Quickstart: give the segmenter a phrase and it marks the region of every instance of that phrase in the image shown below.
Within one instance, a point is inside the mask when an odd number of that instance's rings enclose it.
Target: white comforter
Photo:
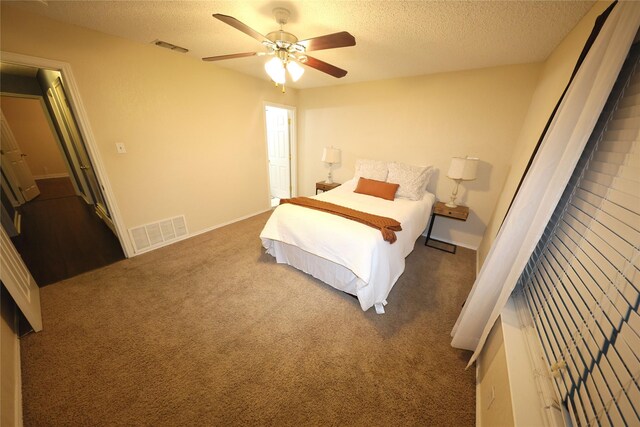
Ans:
[[[396,232],[397,241],[391,244],[384,240],[379,230],[339,216],[290,204],[279,205],[274,211],[260,235],[263,245],[269,253],[274,240],[293,245],[305,251],[346,267],[360,279],[357,294],[362,309],[366,310],[378,303],[386,303],[386,299],[393,286],[405,269],[405,258],[413,249],[416,240],[426,228],[434,198],[431,193],[426,193],[422,200],[416,201],[397,199],[390,201],[371,196],[354,193],[357,180],[353,179],[331,191],[312,197],[314,198],[362,211],[395,219],[401,223],[402,231]]]

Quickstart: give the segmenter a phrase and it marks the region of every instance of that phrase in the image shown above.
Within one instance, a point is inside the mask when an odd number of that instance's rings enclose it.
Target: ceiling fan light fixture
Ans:
[[[255,39],[260,42],[267,52],[248,52],[224,55],[220,55],[202,58],[205,61],[214,61],[255,56],[272,55],[272,59],[265,63],[265,71],[277,86],[282,84],[283,92],[286,79],[286,74],[289,73],[291,80],[298,81],[304,73],[303,65],[310,67],[336,78],[341,78],[346,75],[347,71],[313,57],[305,55],[307,51],[314,51],[354,46],[356,45],[355,37],[347,32],[343,31],[303,40],[299,40],[295,35],[284,30],[283,26],[287,23],[291,15],[288,9],[282,8],[277,8],[272,11],[281,29],[268,33],[266,36],[256,31],[234,17],[218,13],[211,15],[216,19]]]
[[[299,63],[293,61],[289,61],[286,65],[286,68],[294,82],[297,82],[304,73],[304,68],[298,64]]]
[[[283,62],[277,57],[272,57],[265,65],[265,71],[274,82],[280,84],[285,84],[285,68]]]

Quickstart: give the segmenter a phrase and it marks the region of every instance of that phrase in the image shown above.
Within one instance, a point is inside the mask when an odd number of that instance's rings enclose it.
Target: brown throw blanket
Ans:
[[[383,239],[391,244],[395,242],[397,238],[394,231],[402,231],[401,224],[397,221],[391,218],[370,214],[334,204],[306,197],[296,197],[288,199],[281,199],[280,204],[288,203],[313,209],[333,214],[352,220],[356,221],[371,227],[379,229],[382,233]]]

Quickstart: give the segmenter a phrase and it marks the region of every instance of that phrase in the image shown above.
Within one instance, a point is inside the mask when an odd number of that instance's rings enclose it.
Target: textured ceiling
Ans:
[[[543,61],[593,5],[593,1],[347,1],[343,0],[269,1],[55,1],[43,2],[18,2],[19,7],[59,20],[144,43],[150,43],[158,39],[189,49],[187,54],[196,58],[242,52],[264,50],[258,41],[211,17],[214,12],[235,17],[260,33],[265,34],[278,28],[272,13],[273,7],[287,7],[293,14],[284,29],[303,39],[346,30],[356,37],[357,46],[313,52],[312,56],[347,70],[350,74],[339,80],[309,68],[299,82],[291,87],[305,88],[513,64]],[[229,68],[267,80],[263,67],[266,57],[248,57],[206,64]]]

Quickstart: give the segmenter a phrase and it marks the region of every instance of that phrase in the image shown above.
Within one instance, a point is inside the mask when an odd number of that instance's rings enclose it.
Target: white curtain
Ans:
[[[640,2],[619,2],[611,12],[565,95],[530,168],[482,267],[461,313],[452,332],[452,346],[474,351],[470,364],[477,358],[491,328],[502,310],[531,254],[542,234],[561,196],[608,97],[640,25]]]

